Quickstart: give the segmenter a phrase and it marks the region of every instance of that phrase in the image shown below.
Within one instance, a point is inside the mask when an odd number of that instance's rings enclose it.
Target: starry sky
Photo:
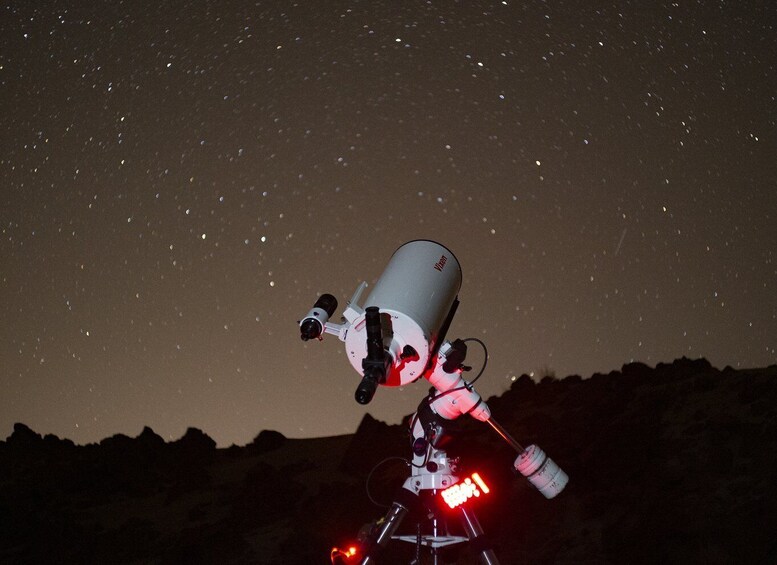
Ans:
[[[464,270],[459,309],[448,338],[479,337],[489,346],[489,366],[477,387],[484,397],[503,392],[521,373],[591,376],[637,360],[651,365],[683,356],[708,358],[715,366],[756,367],[777,363],[777,68],[777,9],[772,2],[504,1],[244,1],[94,2],[14,0],[0,8],[0,221],[0,308],[0,437],[10,435],[14,421],[85,444],[120,432],[134,436],[147,424],[167,440],[178,439],[189,426],[200,428],[223,446],[248,443],[264,428],[296,438],[351,433],[366,411],[392,424],[415,408],[428,384],[381,390],[366,409],[352,399],[359,379],[336,336],[303,344],[296,324],[322,292],[334,293],[342,307],[362,280],[374,284],[396,247],[417,237],[440,241],[455,253]],[[472,346],[467,363],[479,367],[484,355]]]

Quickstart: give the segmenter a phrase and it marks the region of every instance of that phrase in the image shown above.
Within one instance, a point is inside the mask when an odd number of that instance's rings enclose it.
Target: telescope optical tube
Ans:
[[[366,308],[365,313],[367,340],[367,356],[362,360],[363,377],[355,392],[355,399],[360,404],[366,405],[372,400],[379,384],[384,383],[391,363],[391,357],[384,348],[380,314],[379,308],[373,306]]]

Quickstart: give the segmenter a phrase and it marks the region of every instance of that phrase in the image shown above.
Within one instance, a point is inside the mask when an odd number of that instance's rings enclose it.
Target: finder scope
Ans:
[[[318,298],[313,307],[306,316],[300,323],[301,340],[306,341],[320,337],[324,331],[324,327],[326,323],[336,310],[338,305],[336,298],[330,294],[323,294]]]

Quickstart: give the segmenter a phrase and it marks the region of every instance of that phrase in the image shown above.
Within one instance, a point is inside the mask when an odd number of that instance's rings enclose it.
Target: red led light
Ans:
[[[473,473],[472,476],[472,480],[480,487],[484,494],[488,494],[490,491],[489,487],[488,487],[478,473]]]
[[[481,476],[477,473],[473,473],[472,475],[444,490],[441,494],[443,498],[450,508],[454,508],[462,504],[473,497],[478,497],[482,494],[487,494],[491,491]]]
[[[354,562],[351,560],[356,558],[358,551],[357,546],[350,546],[346,549],[341,549],[337,547],[333,547],[330,553],[330,559],[331,563],[349,563]]]

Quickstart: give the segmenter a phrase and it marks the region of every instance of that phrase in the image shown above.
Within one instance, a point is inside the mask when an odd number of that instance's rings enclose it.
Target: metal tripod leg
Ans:
[[[392,536],[400,525],[402,520],[408,512],[408,508],[397,502],[394,502],[385,517],[381,527],[372,538],[368,554],[361,560],[361,565],[368,565],[375,564],[376,560],[374,554],[376,548],[384,548],[388,543]]]
[[[495,555],[487,538],[475,514],[462,505],[460,508],[463,527],[468,537],[471,548],[479,557],[482,565],[499,565],[499,562]]]

